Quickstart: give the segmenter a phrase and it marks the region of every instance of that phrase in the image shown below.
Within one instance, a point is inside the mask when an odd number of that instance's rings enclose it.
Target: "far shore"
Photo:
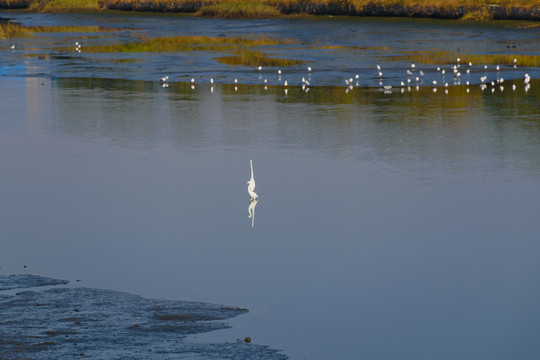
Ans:
[[[450,0],[446,1],[436,0],[302,0],[295,1],[287,0],[172,0],[76,0],[69,1],[60,0],[0,0],[0,9],[22,9],[34,12],[49,12],[56,13],[105,11],[110,10],[174,13],[195,13],[200,16],[208,16],[234,18],[253,18],[282,17],[304,15],[327,15],[397,17],[456,19],[480,21],[499,20],[517,20],[540,21],[540,1],[512,0]]]

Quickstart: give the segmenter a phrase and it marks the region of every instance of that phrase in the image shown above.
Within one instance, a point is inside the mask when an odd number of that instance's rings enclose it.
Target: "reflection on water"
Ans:
[[[255,212],[255,208],[258,202],[258,198],[257,197],[253,198],[253,196],[250,200],[248,208],[248,216],[251,220],[251,226],[254,227]]]

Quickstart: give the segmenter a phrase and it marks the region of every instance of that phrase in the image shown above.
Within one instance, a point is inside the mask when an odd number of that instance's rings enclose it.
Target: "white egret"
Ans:
[[[250,160],[251,173],[251,177],[250,180],[247,181],[248,187],[248,192],[252,200],[253,199],[257,199],[258,197],[258,196],[254,191],[255,187],[255,183],[253,171],[253,167],[252,160]]]
[[[312,68],[311,67],[307,67],[307,71],[310,72],[312,71]]]

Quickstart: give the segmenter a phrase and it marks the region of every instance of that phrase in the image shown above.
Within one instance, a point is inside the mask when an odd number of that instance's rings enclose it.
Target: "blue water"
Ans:
[[[301,46],[317,42],[347,44],[355,40],[344,29],[356,29],[362,42],[374,42],[371,33],[413,34],[411,42],[386,39],[395,53],[447,34],[464,49],[489,45],[504,39],[518,42],[529,29],[460,24],[453,22],[341,19],[229,21],[153,15],[41,15],[4,13],[28,25],[87,23],[130,28],[132,33],[146,33],[158,27],[161,34],[192,34],[197,28],[214,35],[260,34],[300,38],[302,44],[290,52],[314,67],[309,93],[299,87],[300,81],[286,91],[277,79],[264,90],[256,69],[194,62],[182,68],[182,54],[145,54],[140,62],[111,64],[94,54],[71,60],[45,60],[27,56],[78,38],[79,34],[42,35],[0,41],[0,58],[13,70],[0,78],[0,199],[0,266],[3,274],[24,272],[76,281],[90,287],[125,291],[151,298],[204,301],[248,308],[250,312],[231,321],[233,328],[196,336],[192,341],[234,341],[250,335],[253,342],[281,350],[292,359],[529,359],[539,353],[540,315],[539,268],[540,133],[538,69],[506,69],[504,88],[455,85],[433,91],[431,86],[383,92],[372,75],[362,76],[362,85],[347,92],[341,81],[332,84],[333,74],[366,73],[385,58],[377,51],[349,64],[337,54],[335,67],[329,65],[333,55],[307,51]],[[254,219],[248,217],[249,197],[245,185],[250,175],[249,160],[253,160],[258,198]],[[224,75],[211,89],[205,65]],[[199,73],[194,90],[179,81]],[[324,27],[328,29],[322,39],[304,29]],[[174,79],[165,89],[158,80],[165,73]],[[527,70],[533,78],[528,88],[521,79]],[[396,72],[404,72],[407,64],[392,63]],[[243,79],[235,91],[230,78]],[[304,69],[285,69],[301,77]]]

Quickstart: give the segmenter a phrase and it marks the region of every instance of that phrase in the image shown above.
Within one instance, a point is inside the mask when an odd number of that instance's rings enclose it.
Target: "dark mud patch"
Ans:
[[[24,274],[20,275],[16,275],[0,276],[0,291],[23,288],[29,288],[45,286],[62,285],[68,284],[69,281],[50,278],[37,276],[38,275],[27,275]]]
[[[0,359],[21,359],[25,358],[54,359],[74,359],[82,356],[105,359],[163,359],[193,357],[211,359],[231,358],[238,359],[286,359],[287,357],[268,347],[238,341],[220,344],[195,344],[184,341],[187,335],[202,333],[230,327],[224,320],[246,313],[246,309],[204,303],[146,299],[139,296],[116,291],[85,288],[73,288],[63,287],[40,291],[23,291],[13,295],[0,294]],[[0,276],[0,283],[3,289],[9,289],[40,285],[66,284],[65,281],[38,277],[31,275]]]

